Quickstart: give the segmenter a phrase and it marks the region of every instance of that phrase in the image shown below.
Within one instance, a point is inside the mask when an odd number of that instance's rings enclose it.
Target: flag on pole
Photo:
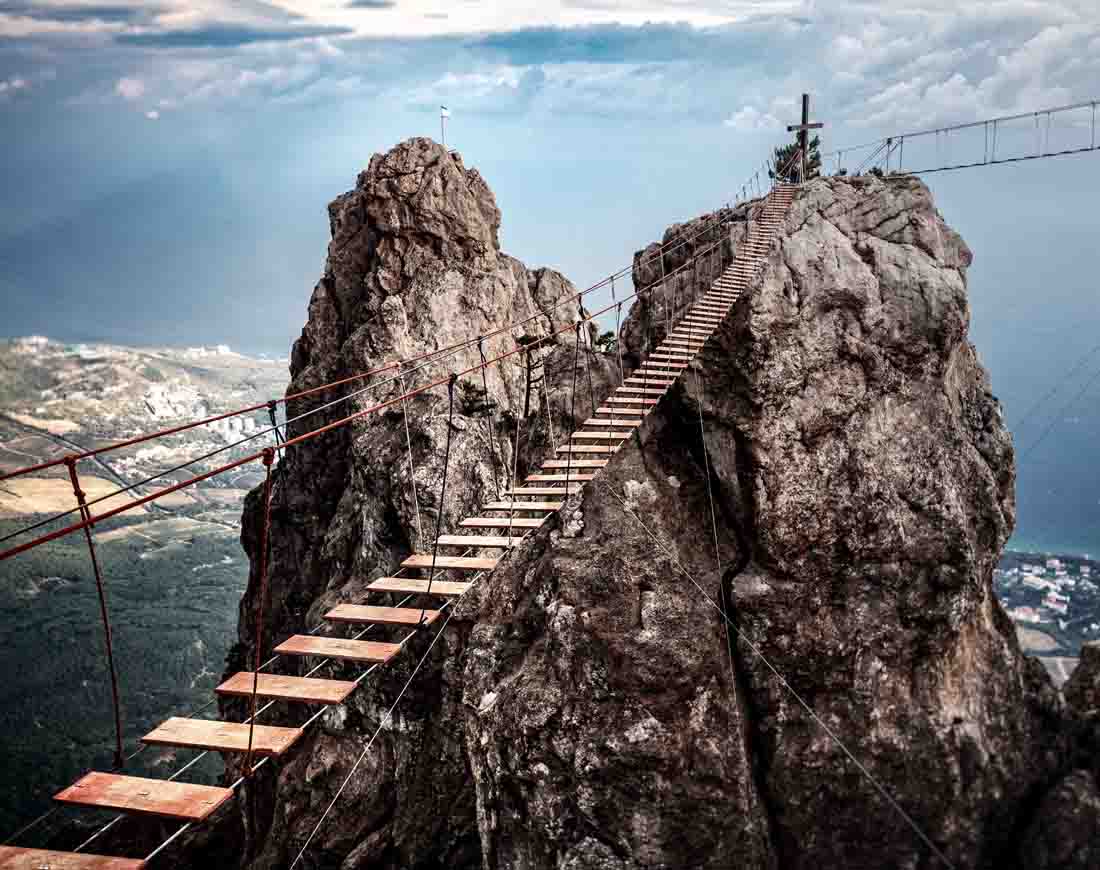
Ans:
[[[445,119],[451,117],[449,109],[445,106],[440,106],[441,113],[441,117]]]

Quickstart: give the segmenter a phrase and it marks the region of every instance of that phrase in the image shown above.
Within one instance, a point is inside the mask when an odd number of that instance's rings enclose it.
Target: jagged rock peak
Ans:
[[[531,269],[499,250],[498,234],[501,218],[493,193],[478,171],[464,167],[461,156],[426,138],[413,138],[371,158],[368,168],[359,174],[356,187],[333,200],[328,209],[331,235],[324,272],[313,293],[308,321],[293,351],[291,392],[337,378],[339,370],[362,371],[389,360],[416,356],[546,312],[548,318],[524,325],[492,345],[498,352],[518,340],[530,340],[545,335],[548,322],[576,317],[580,310],[576,303],[553,309],[576,290],[560,273],[550,269]],[[454,362],[469,365],[478,353],[460,354]]]
[[[486,255],[499,250],[498,232],[501,218],[493,193],[477,170],[465,168],[461,156],[428,138],[419,137],[405,141],[386,153],[373,156],[367,169],[358,176],[356,192],[347,195],[359,200],[365,195],[369,217],[380,232],[395,235],[410,234],[431,236],[438,240],[442,257],[465,257],[473,253]],[[339,198],[330,208],[330,215],[338,216],[343,210]]]

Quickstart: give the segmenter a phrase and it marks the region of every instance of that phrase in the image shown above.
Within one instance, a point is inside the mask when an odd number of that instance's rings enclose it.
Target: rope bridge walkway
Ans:
[[[309,438],[398,403],[429,389],[447,386],[451,423],[456,380],[533,348],[530,344],[486,360],[480,335],[476,340],[483,362],[293,438],[283,438],[271,402],[14,472],[7,478],[60,465],[67,466],[78,503],[76,523],[0,553],[0,561],[67,534],[84,531],[92,557],[110,657],[110,630],[106,601],[91,532],[95,524],[164,495],[259,459],[264,465],[264,522],[259,549],[260,592],[257,599],[254,670],[235,673],[215,689],[216,697],[250,699],[250,713],[244,723],[172,716],[140,739],[142,745],[242,755],[244,774],[226,788],[177,781],[198,757],[165,780],[122,774],[123,755],[113,658],[110,662],[117,738],[115,771],[91,771],[54,796],[59,805],[114,810],[120,814],[72,852],[0,845],[0,869],[136,870],[151,862],[190,827],[203,822],[234,797],[237,789],[267,762],[285,754],[328,709],[347,700],[369,674],[402,653],[419,631],[450,618],[455,602],[517,546],[592,481],[692,363],[753,278],[794,196],[794,186],[779,184],[767,195],[750,224],[750,233],[726,267],[720,231],[718,241],[701,248],[698,237],[725,226],[717,217],[704,223],[689,239],[673,240],[660,248],[662,275],[655,283],[539,340],[543,343],[571,330],[575,333],[570,414],[575,421],[578,361],[584,325],[615,308],[617,320],[626,301],[642,297],[684,271],[718,261],[718,276],[706,293],[693,299],[662,300],[666,337],[627,375],[619,349],[620,386],[593,406],[592,414],[521,484],[512,470],[511,483],[477,513],[460,521],[456,534],[442,534],[440,510],[429,552],[415,552],[402,562],[395,575],[370,582],[367,602],[339,604],[324,615],[325,624],[358,630],[350,639],[299,633],[276,645],[271,659],[262,662],[263,606],[267,596],[272,470],[275,454]],[[82,459],[265,407],[271,414],[277,445],[120,506],[96,515],[80,488],[75,464]],[[140,815],[185,823],[143,860],[96,855],[83,851],[122,818]],[[396,382],[444,356],[472,346],[472,340],[287,397],[283,403],[371,375],[397,371]],[[320,709],[297,727],[261,725],[256,720],[277,703],[317,705]],[[324,666],[340,663],[360,663],[369,667],[353,680],[315,677]],[[300,677],[267,672],[278,659],[321,661]],[[694,242],[689,262],[665,275],[663,258],[672,248]],[[452,428],[449,424],[440,504],[445,494]],[[372,634],[394,630],[401,636],[382,641]],[[547,419],[554,439],[547,394]],[[579,300],[591,288],[564,301]]]

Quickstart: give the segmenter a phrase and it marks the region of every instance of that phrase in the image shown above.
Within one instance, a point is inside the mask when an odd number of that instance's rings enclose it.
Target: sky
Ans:
[[[128,0],[0,0],[0,335],[44,334],[61,339],[180,345],[225,343],[244,350],[284,355],[304,322],[309,294],[322,269],[328,234],[326,203],[351,186],[372,155],[414,135],[439,136],[439,105],[451,108],[448,141],[488,179],[503,212],[502,245],[531,266],[552,265],[583,287],[616,270],[673,221],[687,219],[729,200],[797,119],[799,93],[811,92],[825,152],[892,134],[1100,98],[1100,5],[1093,0],[998,0],[976,4],[929,0],[761,0],[527,0],[505,3],[476,0],[159,0],[147,4]],[[926,177],[943,213],[975,251],[971,273],[972,333],[1020,447],[1021,541],[1100,553],[1100,471],[1096,471],[1100,353],[1067,380],[1066,375],[1100,339],[1094,256],[1100,176],[1100,152]],[[928,160],[982,152],[981,130],[925,143]],[[1054,124],[1051,142],[1079,143],[1091,134],[1081,114]],[[1031,147],[1037,131],[1028,118],[1002,130],[1002,149]],[[1025,420],[1026,411],[1053,388],[1057,391]]]

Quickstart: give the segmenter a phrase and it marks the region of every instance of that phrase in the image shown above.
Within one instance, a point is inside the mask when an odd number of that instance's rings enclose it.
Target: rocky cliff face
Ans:
[[[957,867],[1059,866],[1068,835],[1084,858],[1100,804],[1087,748],[1097,711],[1067,712],[1040,666],[1024,657],[991,588],[991,570],[1013,524],[1013,455],[996,400],[967,337],[966,248],[939,216],[925,187],[912,180],[819,179],[801,190],[758,281],[704,352],[702,369],[682,380],[598,479],[466,596],[391,720],[385,714],[431,638],[416,638],[409,652],[371,676],[346,707],[326,713],[306,741],[255,786],[259,812],[245,820],[242,866],[287,867],[380,722],[384,726],[300,867],[602,868],[935,867],[936,858],[898,809]],[[444,531],[493,496],[519,438],[519,468],[542,457],[551,438],[539,400],[549,403],[556,433],[566,431],[574,348],[568,335],[539,358],[532,401],[524,366],[494,366],[485,385],[460,381],[447,500],[438,504],[447,391],[436,388],[408,404],[415,473],[410,468],[399,406],[291,450],[277,468],[270,631],[264,646],[312,625],[338,600],[363,600],[367,581],[390,572],[442,513]],[[580,314],[575,302],[548,309],[576,291],[557,273],[530,270],[498,251],[499,213],[481,177],[427,140],[413,140],[373,160],[353,191],[333,202],[330,254],[293,359],[293,392],[545,312],[508,341],[530,342]],[[701,272],[637,305],[621,332],[628,364],[662,335],[664,306],[706,281]],[[397,393],[396,383],[295,424],[301,432]],[[727,212],[711,240],[736,249],[757,206]],[[598,398],[617,377],[616,366],[581,347]],[[474,348],[413,375],[418,384],[478,360]],[[243,609],[237,667],[251,647],[255,576]],[[246,511],[244,541],[254,555],[260,516],[255,496]],[[649,283],[660,266],[637,260],[635,283]],[[291,408],[295,415],[337,397],[323,393]],[[590,411],[582,389],[576,418]]]

